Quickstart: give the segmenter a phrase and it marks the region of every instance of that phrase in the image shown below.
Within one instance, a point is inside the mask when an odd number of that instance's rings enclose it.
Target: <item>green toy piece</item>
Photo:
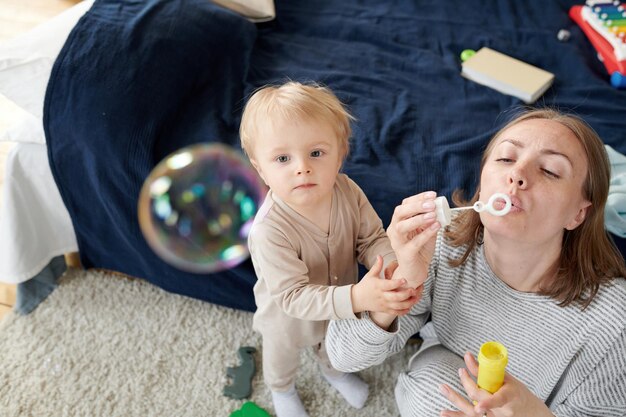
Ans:
[[[236,367],[227,367],[226,370],[227,375],[233,383],[224,387],[223,394],[228,397],[235,399],[242,399],[247,398],[251,395],[252,389],[252,379],[256,370],[255,361],[253,353],[256,352],[256,348],[249,346],[243,346],[238,349],[238,354],[241,360],[241,364]]]
[[[466,49],[461,52],[460,57],[461,61],[464,62],[468,59],[472,57],[476,52],[475,50],[470,49]]]
[[[229,417],[271,417],[269,413],[257,405],[253,402],[245,402],[239,410],[234,411]]]

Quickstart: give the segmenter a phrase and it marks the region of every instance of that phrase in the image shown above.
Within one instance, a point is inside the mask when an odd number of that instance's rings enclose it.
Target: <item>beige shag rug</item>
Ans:
[[[247,400],[233,400],[222,395],[223,387],[229,382],[224,368],[238,365],[237,348],[243,345],[255,346],[257,370],[250,399],[273,415],[270,396],[262,381],[260,337],[251,329],[252,314],[219,306],[166,292],[142,280],[133,280],[98,271],[69,270],[61,280],[61,284],[37,309],[25,317],[10,313],[0,323],[0,417],[68,417],[72,416],[141,417],[227,417]],[[297,384],[304,404],[312,417],[348,416],[373,417],[399,416],[393,394],[396,377],[418,347],[410,346],[383,364],[361,372],[362,377],[370,383],[370,396],[363,410],[352,409],[321,377],[310,352],[303,353]]]

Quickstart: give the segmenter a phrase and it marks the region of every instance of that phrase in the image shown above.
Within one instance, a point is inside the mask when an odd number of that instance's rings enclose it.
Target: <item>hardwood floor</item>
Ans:
[[[80,0],[0,0],[0,41],[8,39],[25,32],[60,13],[64,10],[78,3]]]
[[[0,0],[0,42],[6,41],[33,28],[39,24],[55,16],[70,7],[80,2],[80,0]],[[0,94],[0,133],[6,131],[18,114],[22,110],[6,98]],[[10,311],[15,302],[16,286],[0,283],[0,319]],[[6,158],[13,144],[7,142],[0,142],[0,200],[4,176]]]

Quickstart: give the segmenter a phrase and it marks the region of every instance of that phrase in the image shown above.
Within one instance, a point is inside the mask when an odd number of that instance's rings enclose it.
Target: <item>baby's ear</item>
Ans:
[[[267,181],[266,181],[262,171],[259,165],[255,159],[251,157],[250,160],[250,162],[257,172],[266,185],[267,185]]]
[[[585,219],[587,215],[590,205],[591,207],[591,202],[587,201],[584,201],[576,215],[575,218],[570,221],[564,228],[568,230],[573,230],[579,226]]]

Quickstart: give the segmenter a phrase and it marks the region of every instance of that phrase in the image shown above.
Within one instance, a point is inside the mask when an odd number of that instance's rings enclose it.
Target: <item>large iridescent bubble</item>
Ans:
[[[138,209],[140,226],[143,234],[152,249],[165,261],[182,270],[198,273],[209,273],[231,268],[248,258],[247,237],[255,215],[266,193],[266,188],[252,167],[241,153],[225,145],[219,144],[198,144],[181,149],[167,157],[156,166],[145,181],[140,194]]]

